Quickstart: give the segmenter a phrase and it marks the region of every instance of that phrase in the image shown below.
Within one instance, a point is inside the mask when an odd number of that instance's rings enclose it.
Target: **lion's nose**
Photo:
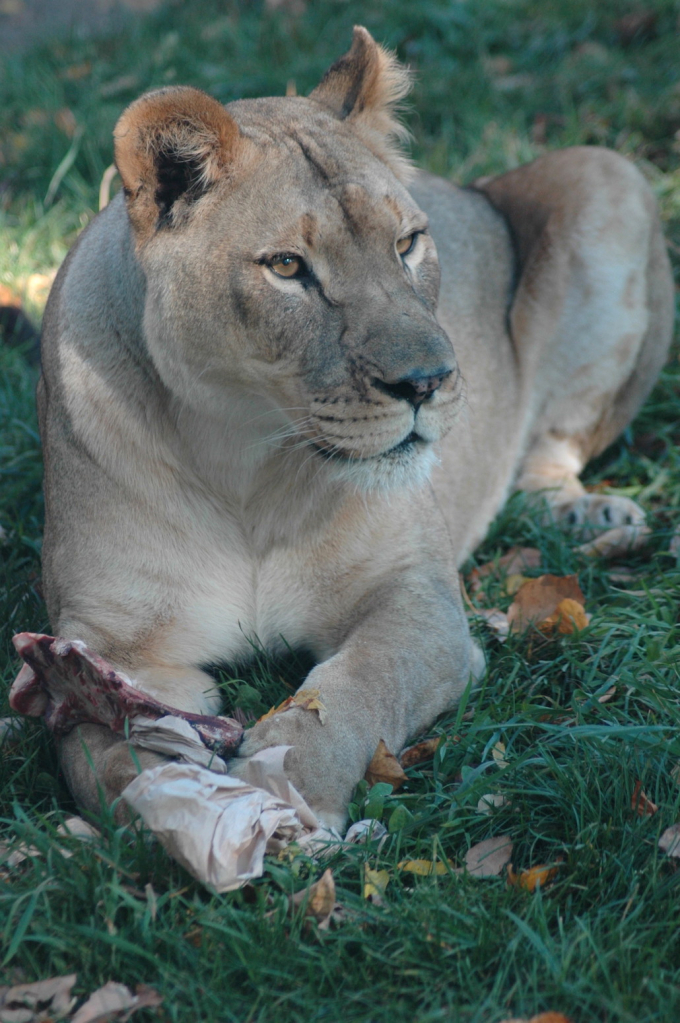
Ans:
[[[442,384],[451,374],[452,370],[445,369],[434,375],[415,375],[404,378],[396,382],[390,383],[383,381],[376,381],[379,388],[395,398],[408,401],[417,410],[421,404],[428,399],[440,388]]]

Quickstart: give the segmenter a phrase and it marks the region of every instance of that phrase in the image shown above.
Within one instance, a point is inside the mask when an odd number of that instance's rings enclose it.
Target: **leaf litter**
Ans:
[[[408,779],[406,774],[398,759],[388,748],[385,742],[381,739],[374,755],[365,773],[365,779],[369,786],[379,783],[387,783],[392,785],[393,791],[397,791]]]
[[[71,1023],[126,1023],[138,1009],[158,1007],[164,1000],[154,988],[142,984],[138,985],[134,993],[124,984],[110,981],[95,992],[73,1013],[77,999],[71,993],[77,979],[76,973],[30,983],[0,988],[0,1023],[50,1023],[54,1020],[67,1020]]]
[[[495,836],[472,846],[466,853],[464,867],[454,868],[452,861],[432,861],[424,859],[404,860],[397,865],[400,870],[422,876],[442,875],[450,873],[457,874],[467,873],[475,878],[488,878],[500,876],[511,859],[513,844],[508,836]]]

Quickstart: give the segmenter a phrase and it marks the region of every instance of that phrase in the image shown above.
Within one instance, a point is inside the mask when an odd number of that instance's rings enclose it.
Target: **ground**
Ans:
[[[55,849],[55,829],[74,810],[42,725],[30,722],[19,742],[0,745],[0,827],[6,840],[26,839],[40,852],[14,869],[0,868],[1,983],[78,971],[79,995],[110,979],[154,985],[165,997],[158,1018],[176,1021],[355,1021],[492,1023],[553,1009],[580,1023],[670,1023],[680,1018],[680,872],[656,847],[661,831],[680,818],[678,563],[668,544],[680,516],[680,429],[677,415],[679,370],[677,347],[638,421],[587,473],[588,485],[633,497],[646,507],[654,533],[648,548],[618,565],[582,557],[558,531],[544,528],[522,499],[514,497],[465,571],[494,560],[515,543],[541,548],[543,571],[578,574],[592,622],[580,632],[547,641],[534,630],[501,644],[481,622],[476,628],[489,658],[489,675],[458,712],[438,721],[431,734],[443,737],[434,758],[408,769],[409,781],[398,793],[358,790],[353,813],[378,817],[389,827],[388,841],[338,853],[329,862],[346,916],[325,932],[288,908],[288,895],[320,877],[323,867],[301,855],[268,862],[263,878],[241,892],[216,897],[197,884],[154,843],[107,823],[101,838],[65,858]],[[38,320],[50,277],[79,231],[96,214],[100,178],[111,161],[111,128],[125,104],[146,88],[174,81],[200,86],[222,100],[284,91],[291,78],[305,92],[349,42],[352,23],[361,22],[414,68],[417,80],[408,117],[419,162],[459,182],[507,169],[552,148],[578,143],[610,145],[636,162],[657,191],[675,264],[680,244],[680,3],[648,0],[644,8],[624,0],[420,0],[318,0],[206,0],[201,4],[178,0],[103,39],[59,39],[3,57],[0,66],[0,283]],[[33,397],[36,374],[29,349],[0,346],[0,521],[7,537],[0,550],[0,664],[5,694],[18,667],[9,639],[15,631],[47,627],[40,591],[41,469]],[[397,864],[415,857],[459,866],[471,844],[506,833],[514,840],[514,870],[556,864],[555,878],[532,893],[501,878],[477,881],[449,870],[427,878],[403,871]],[[223,679],[229,701],[257,711],[281,700],[296,682],[296,666],[271,665],[263,657],[244,677]],[[486,604],[507,607],[511,599],[502,573],[485,576]],[[389,878],[380,906],[362,897],[366,868]],[[637,781],[659,810],[642,816],[631,807]],[[490,814],[479,813],[478,801],[490,791],[507,800]]]

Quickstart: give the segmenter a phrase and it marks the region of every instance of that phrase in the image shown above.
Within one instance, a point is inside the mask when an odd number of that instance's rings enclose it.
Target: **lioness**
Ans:
[[[617,154],[593,147],[565,150],[466,189],[412,169],[400,151],[395,106],[408,90],[408,73],[362,28],[355,28],[351,50],[334,64],[310,96],[219,103],[193,88],[167,88],[142,96],[124,112],[115,130],[116,162],[125,188],[81,236],[59,273],[46,311],[39,403],[46,462],[45,592],[55,634],[83,640],[157,699],[185,711],[216,713],[221,699],[207,666],[244,658],[254,637],[270,651],[305,647],[318,662],[304,684],[319,691],[328,719],[298,708],[249,729],[232,770],[265,745],[287,744],[286,772],[326,825],[341,827],[350,795],[382,738],[394,753],[454,703],[482,660],[469,635],[456,569],[481,538],[512,486],[546,493],[556,519],[607,525],[641,521],[644,513],[630,500],[586,494],[577,477],[587,460],[604,449],[633,417],[657,376],[670,344],[673,296],[669,266],[652,193],[636,169]],[[99,783],[112,801],[137,771],[127,742],[101,726],[87,725],[61,740],[62,764],[78,802],[96,813]],[[142,767],[163,759],[139,750]]]

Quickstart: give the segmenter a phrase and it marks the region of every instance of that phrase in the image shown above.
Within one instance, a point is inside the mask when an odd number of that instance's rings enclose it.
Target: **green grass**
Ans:
[[[546,571],[578,573],[593,621],[582,634],[547,643],[526,635],[502,645],[481,630],[491,667],[482,688],[472,693],[466,710],[437,721],[434,731],[445,737],[433,761],[411,769],[408,785],[397,795],[356,792],[355,814],[369,810],[393,827],[386,843],[339,852],[330,861],[347,918],[324,934],[288,912],[286,895],[320,876],[322,866],[302,856],[268,861],[264,877],[242,892],[213,897],[144,836],[105,823],[101,839],[64,859],[55,849],[55,827],[74,809],[42,725],[30,721],[18,745],[0,747],[0,812],[4,837],[28,840],[42,855],[0,877],[0,981],[78,971],[81,995],[109,979],[153,984],[166,996],[160,1018],[175,1021],[355,1021],[492,1023],[553,1008],[581,1023],[671,1023],[680,1017],[680,873],[656,848],[660,831],[680,818],[680,790],[672,771],[680,761],[679,569],[667,546],[680,514],[680,429],[677,416],[680,367],[676,353],[634,426],[589,470],[588,479],[643,501],[655,531],[650,551],[626,561],[636,578],[617,584],[605,563],[583,561],[558,531],[542,529],[527,502],[513,497],[475,557],[479,564],[522,542],[541,547]],[[0,64],[0,282],[24,290],[31,275],[52,271],[96,209],[100,176],[111,160],[110,132],[123,106],[144,88],[175,81],[201,86],[220,98],[283,92],[290,78],[305,92],[349,42],[351,23],[362,22],[418,70],[409,122],[418,161],[458,180],[509,168],[549,148],[584,142],[610,144],[639,163],[658,194],[674,256],[680,251],[680,73],[677,1],[646,0],[658,16],[654,34],[623,44],[615,21],[638,4],[576,0],[492,0],[485,2],[319,0],[299,15],[264,11],[260,2],[176,2],[112,38],[97,41],[59,40]],[[0,669],[7,690],[17,668],[10,641],[13,632],[47,626],[38,586],[42,503],[33,391],[36,374],[22,352],[0,348],[0,521],[9,537],[0,550]],[[561,862],[554,884],[533,894],[507,886],[503,879],[480,881],[453,875],[419,879],[396,869],[402,858],[448,858],[459,865],[471,843],[506,832],[515,840],[515,868]],[[298,670],[259,658],[245,676],[224,683],[232,699],[255,709],[285,695]],[[382,907],[362,900],[363,864],[391,874]],[[654,817],[640,818],[630,808],[637,779],[660,808]],[[489,817],[476,812],[481,794],[500,791],[509,802]],[[490,751],[503,740],[510,766],[500,771]],[[55,172],[71,149],[72,164],[55,190]],[[502,603],[501,582],[489,581],[489,599]],[[614,685],[617,695],[604,704],[596,698]]]

